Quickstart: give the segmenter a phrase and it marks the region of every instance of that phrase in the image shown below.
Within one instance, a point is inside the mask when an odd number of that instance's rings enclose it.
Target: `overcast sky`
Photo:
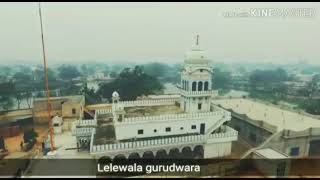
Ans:
[[[42,3],[43,16],[47,56],[50,63],[80,62],[88,61],[113,62],[125,61],[134,62],[149,62],[153,61],[174,62],[182,62],[185,52],[193,45],[196,33],[200,35],[200,45],[206,50],[213,61],[223,62],[245,62],[249,61],[283,63],[293,63],[299,60],[305,60],[311,63],[320,63],[320,3],[125,3]],[[41,41],[38,11],[38,3],[0,3],[0,64],[21,62],[28,63],[41,63]],[[224,18],[225,12],[242,12],[252,8],[263,8],[314,8],[316,15],[312,17],[245,17]]]

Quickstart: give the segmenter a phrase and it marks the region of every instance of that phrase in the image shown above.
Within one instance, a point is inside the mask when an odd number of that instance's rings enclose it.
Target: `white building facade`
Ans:
[[[227,156],[231,154],[232,142],[237,140],[238,134],[235,130],[225,125],[226,122],[231,120],[231,113],[212,104],[212,97],[216,95],[216,92],[212,90],[212,70],[204,50],[199,49],[198,42],[192,50],[186,54],[184,67],[181,74],[180,94],[173,97],[170,96],[166,97],[132,101],[121,101],[121,97],[116,91],[112,95],[112,108],[96,109],[94,119],[90,120],[80,120],[74,124],[74,134],[77,138],[78,143],[85,142],[90,142],[89,153],[98,159],[102,157],[117,158],[120,156],[123,158],[162,158],[166,156],[174,158],[174,155],[183,154],[180,157],[214,158]],[[152,110],[163,107],[176,110],[167,113],[145,115],[144,111],[152,109]],[[132,111],[143,112],[141,115],[131,115]]]

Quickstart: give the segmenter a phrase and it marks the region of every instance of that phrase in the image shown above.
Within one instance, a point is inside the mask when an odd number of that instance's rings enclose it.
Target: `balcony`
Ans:
[[[213,97],[218,95],[218,92],[213,90],[203,91],[186,91],[182,89],[180,89],[180,93],[182,96],[195,97],[199,97],[208,96]]]

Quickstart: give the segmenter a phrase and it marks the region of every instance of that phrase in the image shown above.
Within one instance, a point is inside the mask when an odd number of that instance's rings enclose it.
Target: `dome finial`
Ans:
[[[197,34],[196,39],[196,46],[200,45],[199,44],[199,34]]]

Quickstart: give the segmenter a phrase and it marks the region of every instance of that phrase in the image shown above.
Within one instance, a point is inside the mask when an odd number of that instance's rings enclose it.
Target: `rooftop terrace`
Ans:
[[[225,99],[221,100],[214,100],[213,103],[217,105],[221,105],[223,108],[230,109],[236,113],[241,114],[245,114],[251,119],[257,121],[261,121],[269,123],[269,124],[277,127],[277,131],[280,131],[284,129],[296,131],[302,131],[312,127],[313,128],[320,128],[320,119],[318,119],[295,112],[293,112],[269,105],[259,102],[254,101],[249,99]]]
[[[183,113],[183,109],[182,111],[179,106],[175,105],[165,105],[161,106],[153,106],[129,107],[125,107],[126,115],[126,117],[135,117],[150,116],[154,116],[168,114],[178,114]]]

